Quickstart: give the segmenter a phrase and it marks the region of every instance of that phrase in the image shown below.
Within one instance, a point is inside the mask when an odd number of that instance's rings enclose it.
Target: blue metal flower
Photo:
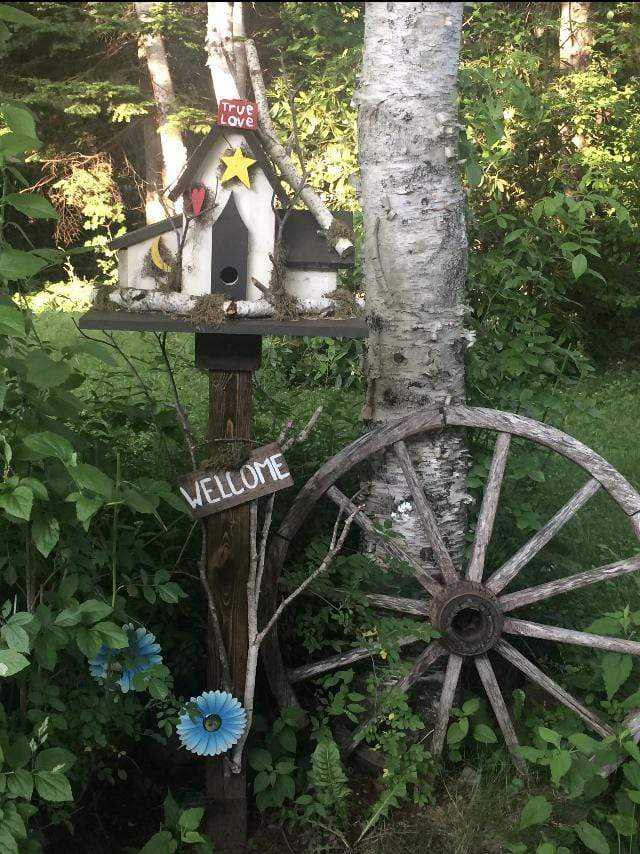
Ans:
[[[110,673],[121,672],[121,677],[116,681],[124,694],[133,689],[133,680],[137,674],[150,669],[152,665],[162,663],[161,648],[156,641],[155,636],[142,627],[137,629],[130,623],[122,627],[128,638],[128,646],[122,649],[114,650],[103,644],[95,657],[90,663],[90,671],[93,678],[98,679],[106,679]]]
[[[180,740],[187,749],[199,755],[215,756],[225,752],[240,740],[246,726],[246,712],[238,700],[228,693],[217,690],[206,692],[191,700],[192,709],[180,716],[180,722],[177,729]]]

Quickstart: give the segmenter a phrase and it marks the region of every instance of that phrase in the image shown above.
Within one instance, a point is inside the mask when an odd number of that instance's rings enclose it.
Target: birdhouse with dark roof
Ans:
[[[273,316],[276,300],[289,299],[301,314],[326,311],[332,305],[329,295],[336,289],[339,268],[353,266],[353,257],[341,258],[308,210],[295,209],[255,131],[218,124],[200,144],[168,195],[180,214],[117,238],[111,245],[118,252],[119,286],[108,298],[117,306],[132,311],[162,311],[176,315],[188,315],[195,299],[213,294],[224,305],[227,316],[250,317]],[[351,228],[351,214],[335,213],[335,219],[347,228]]]

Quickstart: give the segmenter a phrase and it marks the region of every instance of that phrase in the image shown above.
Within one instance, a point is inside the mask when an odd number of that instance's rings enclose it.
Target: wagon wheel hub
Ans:
[[[443,643],[449,651],[462,656],[475,656],[486,652],[498,642],[502,631],[504,619],[496,596],[480,584],[472,582],[461,582],[444,590],[442,596],[434,599],[432,612],[434,624],[443,635]]]

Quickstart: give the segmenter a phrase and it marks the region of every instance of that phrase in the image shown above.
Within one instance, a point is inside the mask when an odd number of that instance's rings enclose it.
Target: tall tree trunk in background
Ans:
[[[233,2],[207,2],[208,15],[206,44],[208,55],[207,65],[210,69],[215,96],[218,103],[223,99],[232,99],[240,97],[235,77],[235,64],[233,34]]]
[[[559,32],[559,52],[561,63],[566,70],[583,70],[588,66],[593,38],[593,34],[589,26],[590,2],[561,2],[561,10]]]
[[[464,335],[463,323],[467,259],[467,242],[464,217],[465,199],[459,178],[457,82],[463,3],[371,2],[366,4],[363,70],[358,94],[361,195],[365,229],[364,268],[369,336],[367,360],[367,393],[363,417],[380,426],[427,406],[465,400]],[[461,560],[465,539],[467,455],[462,437],[447,429],[446,434],[413,442],[410,449],[414,465],[432,503],[453,558]],[[394,528],[405,536],[407,549],[428,562],[432,557],[416,514],[406,506],[412,502],[400,468],[392,453],[380,458],[373,472],[368,510],[386,519],[394,512]]]
[[[141,53],[146,61],[158,114],[158,128],[163,160],[163,180],[165,189],[174,184],[186,164],[187,154],[180,129],[171,124],[170,118],[175,109],[175,94],[163,37],[160,32],[149,31],[141,35],[140,42]],[[159,4],[152,2],[139,2],[134,4],[136,13],[144,26],[148,28],[153,19],[153,8]]]
[[[237,0],[233,4],[232,21],[233,43],[236,82],[239,95],[242,99],[246,97],[247,75],[247,58],[244,44],[246,37],[244,18],[244,3]]]
[[[163,163],[162,153],[155,118],[151,116],[146,116],[143,121],[145,168],[145,215],[147,225],[166,219],[166,212],[161,200],[163,181],[162,171]]]

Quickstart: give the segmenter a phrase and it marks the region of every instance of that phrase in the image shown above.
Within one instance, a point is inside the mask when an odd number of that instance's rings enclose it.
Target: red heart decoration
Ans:
[[[206,193],[206,189],[203,185],[193,186],[190,192],[192,208],[193,213],[196,217],[200,215],[205,199]]]

